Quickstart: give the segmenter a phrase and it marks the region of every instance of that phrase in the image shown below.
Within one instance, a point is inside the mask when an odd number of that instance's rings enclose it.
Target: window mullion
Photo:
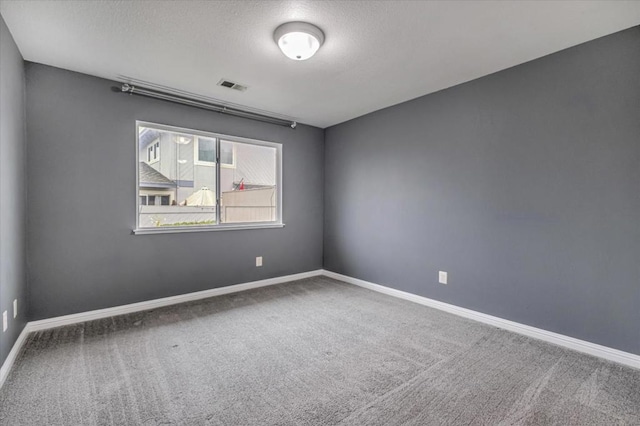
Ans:
[[[221,176],[220,167],[220,147],[221,145],[220,138],[215,138],[216,144],[215,162],[216,184],[216,223],[219,224],[221,223],[221,194],[220,190],[221,186],[220,181]]]

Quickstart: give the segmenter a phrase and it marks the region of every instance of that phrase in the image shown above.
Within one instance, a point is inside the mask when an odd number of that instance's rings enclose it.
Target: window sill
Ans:
[[[205,232],[214,231],[224,231],[237,230],[258,229],[282,228],[286,225],[282,223],[271,223],[267,224],[257,224],[243,225],[237,224],[195,227],[191,227],[143,228],[135,229],[131,232],[135,235],[157,234],[176,233]]]

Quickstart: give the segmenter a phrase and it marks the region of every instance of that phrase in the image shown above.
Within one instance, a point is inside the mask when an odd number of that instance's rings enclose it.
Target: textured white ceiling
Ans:
[[[640,1],[303,1],[36,1],[0,1],[0,11],[26,60],[37,62],[110,79],[125,76],[291,117],[301,122],[325,128],[364,114],[489,74],[614,32],[640,24]],[[292,20],[308,21],[321,27],[326,35],[325,44],[312,59],[300,62],[291,61],[281,54],[271,36],[278,25]],[[246,93],[215,86],[223,77],[248,86]]]

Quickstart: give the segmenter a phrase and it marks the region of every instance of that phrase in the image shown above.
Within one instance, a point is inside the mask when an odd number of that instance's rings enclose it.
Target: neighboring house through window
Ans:
[[[281,211],[281,144],[148,123],[137,122],[138,181],[138,211],[137,230],[147,232],[153,230],[216,229],[271,225],[282,226]]]
[[[215,166],[216,162],[216,149],[217,143],[216,139],[201,137],[195,137],[194,161],[196,165]],[[222,167],[235,167],[235,163],[234,146],[232,142],[221,140],[220,143],[220,155],[219,159]]]
[[[147,162],[148,164],[152,164],[158,162],[160,158],[160,143],[158,140],[157,142],[150,144],[147,149]]]
[[[222,167],[231,167],[231,168],[235,167],[235,154],[234,143],[222,140],[220,143],[220,162]]]

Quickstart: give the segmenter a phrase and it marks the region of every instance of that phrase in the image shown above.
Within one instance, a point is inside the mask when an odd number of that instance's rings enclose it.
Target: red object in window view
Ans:
[[[244,183],[242,180],[240,183],[239,190],[243,190],[245,189],[244,184]]]

